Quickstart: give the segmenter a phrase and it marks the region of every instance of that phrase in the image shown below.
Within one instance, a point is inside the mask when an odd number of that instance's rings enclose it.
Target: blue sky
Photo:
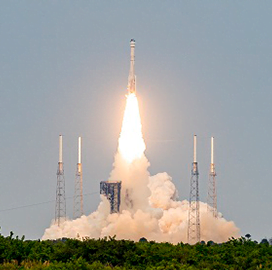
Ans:
[[[188,199],[193,135],[198,134],[198,158],[200,174],[200,196],[202,201],[206,201],[210,152],[210,136],[215,136],[215,163],[218,176],[218,207],[226,219],[235,221],[243,234],[249,233],[257,240],[267,237],[272,237],[270,212],[272,180],[271,173],[272,157],[271,91],[272,55],[271,19],[272,5],[269,1],[13,1],[3,1],[0,5],[0,165],[1,194],[0,199],[0,224],[2,234],[6,235],[12,230],[16,234],[32,239],[40,238],[54,216],[54,205],[58,156],[58,134],[64,134],[64,159],[68,215],[72,217],[72,200],[77,157],[77,136],[83,136],[83,163],[84,207],[86,215],[96,209],[99,201],[99,181],[107,179],[111,170],[123,113],[129,67],[129,39],[136,38],[136,61],[137,87],[142,119],[144,136],[147,146],[146,154],[151,163],[150,174],[166,171],[171,175],[178,190],[180,199]],[[42,202],[46,203],[23,208],[18,207]]]

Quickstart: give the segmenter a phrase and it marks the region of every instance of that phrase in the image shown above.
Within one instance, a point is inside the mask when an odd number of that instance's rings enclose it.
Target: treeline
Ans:
[[[82,241],[71,239],[52,240],[42,241],[38,240],[34,241],[16,237],[15,238],[12,233],[7,237],[0,235],[0,269],[69,269],[73,270],[80,269],[96,269],[94,270],[111,269],[119,270],[128,269],[188,269],[192,270],[197,269],[272,269],[272,248],[266,240],[259,243],[250,240],[250,237],[244,237],[237,239],[230,239],[227,243],[217,244],[210,242],[206,243],[202,242],[195,245],[190,245],[181,243],[174,245],[167,243],[157,243],[153,241],[149,242],[142,238],[142,241],[136,242],[125,240],[117,240],[114,238],[94,240],[95,239],[86,239]]]

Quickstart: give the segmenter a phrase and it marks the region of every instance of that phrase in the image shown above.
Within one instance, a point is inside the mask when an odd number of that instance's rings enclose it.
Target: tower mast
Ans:
[[[57,180],[56,195],[55,214],[55,222],[59,227],[61,222],[61,221],[66,220],[66,207],[65,190],[65,186],[64,169],[62,155],[63,144],[62,141],[62,135],[59,135],[59,159],[57,173]]]
[[[197,159],[196,153],[197,153],[196,149],[197,145],[197,137],[198,136],[194,135],[194,155],[191,172],[190,187],[189,205],[188,218],[188,226],[187,237],[188,243],[193,244],[197,243],[195,242],[200,242],[200,224],[199,203],[199,175]]]
[[[217,218],[218,214],[217,209],[217,199],[216,180],[216,176],[214,160],[214,137],[211,137],[211,160],[209,176],[209,186],[208,191],[207,206],[207,210],[211,212],[214,217]]]
[[[73,215],[74,219],[81,217],[83,214],[83,192],[82,173],[82,162],[81,164],[82,157],[81,153],[82,145],[82,139],[80,136],[78,139],[78,160],[76,173],[75,180],[74,200],[74,204]]]

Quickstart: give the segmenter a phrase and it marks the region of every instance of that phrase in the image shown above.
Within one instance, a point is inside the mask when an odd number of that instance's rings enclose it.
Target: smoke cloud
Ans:
[[[178,200],[178,192],[171,178],[166,172],[151,176],[148,171],[149,162],[144,153],[145,145],[142,137],[140,117],[138,109],[138,102],[135,94],[130,94],[127,98],[127,103],[123,121],[122,131],[119,140],[119,146],[114,161],[113,168],[108,180],[122,181],[121,202],[120,213],[110,214],[110,205],[108,200],[101,194],[101,201],[96,211],[87,216],[83,216],[75,220],[71,220],[63,221],[58,227],[53,221],[50,227],[46,229],[42,239],[55,239],[65,237],[82,239],[86,237],[93,238],[102,238],[108,236],[116,236],[116,239],[128,239],[137,241],[142,237],[159,242],[170,242],[175,244],[179,242],[187,242],[187,228],[188,210],[189,204],[187,200]],[[220,213],[216,220],[209,211],[207,213],[207,204],[200,202],[201,240],[207,241],[212,240],[216,242],[222,242],[226,241],[231,237],[239,237],[239,229],[235,226],[234,222],[225,220]]]
[[[105,197],[101,195],[101,201],[96,211],[87,216],[83,216],[75,220],[69,220],[62,222],[59,228],[53,221],[51,226],[45,232],[42,239],[55,239],[64,237],[81,239],[85,237],[96,238],[102,238],[106,236],[112,236],[116,235],[116,239],[129,239],[137,241],[142,237],[159,242],[168,242],[175,243],[187,241],[187,228],[188,208],[189,204],[187,200],[179,201],[177,190],[170,176],[165,172],[150,177],[148,170],[149,163],[147,159],[144,155],[140,158],[135,160],[130,164],[125,161],[118,151],[115,157],[114,168],[110,175],[109,180],[122,180],[121,213],[110,214],[110,206],[108,201]],[[201,201],[200,206],[201,232],[201,239],[205,241],[212,240],[216,242],[222,242],[226,241],[231,237],[239,237],[239,230],[232,221],[227,221],[221,217],[215,219],[210,212],[207,212],[207,205]],[[133,205],[127,201],[125,190],[129,191],[129,199]]]

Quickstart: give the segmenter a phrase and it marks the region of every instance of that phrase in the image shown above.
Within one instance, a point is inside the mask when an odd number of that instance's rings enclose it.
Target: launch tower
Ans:
[[[75,219],[81,217],[83,214],[83,192],[82,173],[81,153],[82,145],[82,139],[80,136],[78,139],[78,160],[76,173],[75,180],[74,200],[73,217]]]
[[[66,220],[66,206],[65,191],[65,187],[64,168],[62,158],[62,135],[59,135],[59,159],[57,173],[57,180],[56,195],[55,214],[55,222],[59,227],[61,222],[61,221]]]
[[[191,174],[190,185],[189,209],[188,214],[188,230],[187,235],[188,243],[193,244],[197,243],[195,242],[200,242],[200,224],[199,203],[199,176],[198,165],[196,157],[196,150],[197,138],[195,134],[194,136],[194,160],[192,164]]]
[[[211,137],[211,160],[209,176],[209,185],[207,203],[207,210],[211,212],[216,219],[218,215],[217,208],[217,199],[216,180],[216,176],[214,160],[214,137]]]
[[[100,194],[102,194],[106,196],[110,203],[110,212],[113,213],[118,213],[120,209],[120,205],[121,199],[120,201],[121,189],[121,181],[101,181],[100,184]]]

